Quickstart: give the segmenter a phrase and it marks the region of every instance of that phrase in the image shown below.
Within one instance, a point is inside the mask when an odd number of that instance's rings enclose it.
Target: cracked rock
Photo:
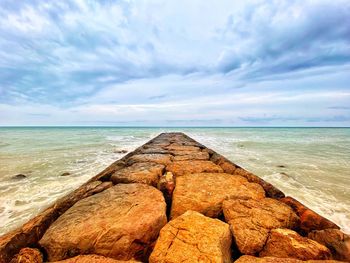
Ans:
[[[172,162],[171,161],[172,156],[169,154],[149,153],[151,154],[140,154],[134,155],[129,158],[127,162],[129,164],[139,163],[146,162],[150,162],[166,165]]]
[[[167,223],[166,212],[166,205],[162,193],[155,188],[144,184],[119,184],[102,192],[79,201],[58,218],[49,228],[39,242],[42,247],[46,250],[49,261],[56,261],[61,260],[81,254],[96,254],[121,260],[129,260],[133,258],[142,259],[146,257],[151,245],[156,239],[160,230]]]
[[[238,248],[242,254],[246,254],[253,255],[261,251],[267,239],[271,229],[280,228],[296,228],[299,224],[299,218],[289,206],[274,199],[268,198],[258,200],[250,199],[246,200],[238,199],[232,199],[223,202],[223,210],[226,222],[230,223],[230,227]]]
[[[220,262],[227,263],[231,262],[231,234],[229,229],[229,225],[217,219],[208,218],[201,214],[193,211],[189,211],[184,214],[171,221],[162,228],[154,249],[149,259],[150,263],[162,262],[165,263],[190,262]]]

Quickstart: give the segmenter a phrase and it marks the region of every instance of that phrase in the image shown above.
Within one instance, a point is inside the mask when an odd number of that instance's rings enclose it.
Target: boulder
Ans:
[[[251,198],[258,199],[264,198],[265,193],[261,186],[257,184],[247,182],[245,178],[224,173],[197,173],[195,174],[188,174],[176,178],[176,186],[174,191],[171,212],[171,218],[174,218],[182,214],[188,210],[196,211],[210,217],[219,217],[222,213],[222,202],[227,199],[236,198],[247,199]]]
[[[315,259],[320,260],[329,259],[331,258],[331,254],[328,248],[320,244],[315,241],[305,237],[300,236],[298,233],[289,229],[275,229],[271,231],[266,243],[263,249],[259,254],[261,256],[269,256],[283,258],[296,258],[302,260],[311,260]]]
[[[210,159],[213,162],[218,165],[223,169],[225,173],[233,174],[237,167],[232,163],[224,157],[216,153],[214,153]]]
[[[68,176],[72,174],[69,172],[64,172],[59,176]]]
[[[117,171],[111,176],[111,180],[114,184],[123,183],[141,183],[156,186],[159,180],[159,178],[163,173],[165,167],[164,165],[151,162],[147,162],[143,163],[135,163],[130,166]]]
[[[164,147],[164,149],[171,151],[179,151],[194,152],[202,150],[198,147],[194,146],[181,145],[173,143],[168,146]]]
[[[13,176],[12,175],[12,179],[23,179],[28,177],[24,174],[17,174]]]
[[[56,220],[48,229],[39,243],[46,250],[49,261],[56,261],[61,260],[81,254],[91,253],[122,260],[129,260],[133,258],[142,259],[147,256],[151,245],[156,239],[160,230],[167,223],[166,214],[166,206],[162,193],[155,188],[144,184],[118,184],[102,192],[79,201]]]
[[[162,192],[164,197],[167,204],[167,215],[170,211],[171,203],[172,199],[172,195],[175,188],[175,179],[172,173],[171,172],[167,172],[166,174],[161,177],[158,183],[157,188]]]
[[[175,155],[173,158],[174,161],[180,161],[197,160],[209,160],[209,156],[208,152],[205,152],[201,151],[199,152],[194,152],[189,154],[183,155]]]
[[[9,262],[12,263],[41,263],[43,262],[43,258],[41,253],[38,249],[34,248],[30,248],[26,247],[28,248],[22,248],[18,254]]]
[[[211,173],[222,173],[223,169],[219,166],[210,161],[194,160],[190,160],[188,161],[175,161],[166,167],[167,171],[172,172],[176,177],[181,176],[185,174],[198,173],[204,173],[202,172]]]
[[[187,211],[187,212],[173,220],[163,227],[160,234],[153,251],[149,259],[149,263],[155,263],[162,262],[166,263],[189,262],[220,262],[227,263],[231,262],[231,234],[229,229],[229,225],[217,219],[208,218],[201,214],[193,211]]]
[[[130,260],[126,261],[109,258],[102,256],[96,255],[90,254],[92,255],[80,255],[75,257],[60,261],[56,261],[55,263],[136,263],[140,261],[138,261]]]
[[[350,235],[348,235],[344,233],[337,229],[325,229],[327,230],[311,231],[308,235],[309,238],[314,240],[321,244],[325,245],[330,250],[332,254],[332,258],[343,261],[350,262]]]
[[[146,162],[152,162],[164,165],[170,164],[172,160],[172,156],[169,154],[162,154],[156,153],[154,154],[140,154],[134,155],[129,158],[127,162],[129,164],[139,163]]]
[[[262,250],[269,235],[270,230],[277,228],[296,228],[299,223],[299,218],[289,206],[277,200],[268,198],[258,200],[250,199],[246,200],[238,199],[231,199],[223,202],[223,210],[225,218],[225,221],[229,223],[235,241],[238,248],[242,254],[254,255]]]
[[[301,232],[306,234],[313,230],[335,229],[339,229],[339,226],[308,208],[295,199],[291,197],[286,197],[279,200],[293,208],[293,210],[297,213],[301,220],[300,227]]]
[[[309,260],[305,261],[293,258],[286,258],[266,257],[260,257],[262,258],[246,255],[244,255],[239,258],[239,259],[234,262],[237,263],[305,263],[303,262],[312,263],[339,263],[339,261],[331,260]]]

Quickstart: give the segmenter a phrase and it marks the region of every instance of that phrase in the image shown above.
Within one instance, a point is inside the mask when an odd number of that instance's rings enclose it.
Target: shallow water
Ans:
[[[284,191],[287,195],[291,195],[319,213],[340,225],[344,231],[350,233],[350,192],[347,185],[350,180],[350,129],[342,128],[172,128],[87,128],[0,128],[0,235],[23,223],[56,200],[79,186],[114,161],[122,157],[118,150],[132,150],[164,131],[183,131],[193,138],[227,157],[234,162],[262,177]],[[22,179],[12,179],[15,174],[24,174],[28,177]],[[60,176],[66,172],[70,172],[69,176]]]

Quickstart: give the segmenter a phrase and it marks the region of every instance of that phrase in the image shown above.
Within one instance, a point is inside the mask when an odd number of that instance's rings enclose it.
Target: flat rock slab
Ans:
[[[174,191],[171,212],[171,218],[175,218],[180,215],[189,210],[196,211],[210,217],[217,217],[222,214],[222,204],[224,200],[233,198],[250,199],[248,198],[261,199],[265,197],[265,193],[263,189],[260,185],[253,183],[249,183],[244,177],[221,173],[198,173],[194,174],[189,174],[176,178],[176,186]]]
[[[75,257],[60,261],[56,261],[55,263],[136,263],[140,261],[127,260],[129,261],[118,260],[97,255],[80,255]]]
[[[224,171],[221,167],[210,161],[194,160],[190,160],[186,161],[175,161],[166,167],[167,171],[172,172],[176,177],[182,176],[186,174],[197,173],[221,173]]]
[[[274,199],[268,198],[258,200],[250,199],[249,200],[235,199],[227,200],[223,202],[223,210],[226,222],[230,223],[230,227],[238,248],[242,254],[254,255],[262,250],[269,235],[270,229],[281,228],[296,228],[299,224],[299,218],[292,209],[287,205]]]
[[[199,213],[193,211],[189,211],[184,214],[171,221],[165,226],[161,230],[160,234],[149,260],[150,263],[156,263],[160,262],[167,263],[190,262],[221,262],[225,263],[231,262],[231,236],[229,228],[229,225],[219,220],[206,217]]]
[[[100,193],[82,200],[78,202],[57,219],[46,232],[39,243],[46,250],[49,261],[56,261],[61,260],[81,254],[96,254],[121,260],[129,260],[133,258],[142,259],[148,252],[149,247],[156,239],[160,230],[167,222],[166,213],[166,205],[162,193],[153,187],[143,184],[119,184]]]
[[[111,180],[114,184],[123,183],[141,183],[156,186],[159,180],[160,176],[162,176],[165,167],[164,165],[151,162],[147,162],[143,163],[135,163],[130,166],[117,171],[111,176]]]
[[[150,154],[139,154],[131,156],[126,163],[131,164],[143,162],[152,162],[164,165],[171,163],[172,159],[172,155],[168,154],[161,154],[157,153],[153,154],[152,153]]]
[[[177,155],[173,157],[173,161],[180,161],[197,160],[209,160],[209,153],[204,151],[200,151],[198,152],[194,152],[190,154],[178,155]]]
[[[310,263],[340,263],[340,261],[332,260],[309,260],[305,261],[292,258],[285,258],[267,257],[263,257],[261,258],[247,255],[243,255],[245,256],[241,256],[237,261],[236,259],[235,263],[301,263],[305,262]]]
[[[301,236],[297,233],[291,230],[287,229],[275,229],[271,231],[269,237],[263,249],[259,254],[259,256],[268,256],[284,258],[296,258],[302,260],[323,260],[331,258],[331,254],[328,248],[320,244],[313,240]]]

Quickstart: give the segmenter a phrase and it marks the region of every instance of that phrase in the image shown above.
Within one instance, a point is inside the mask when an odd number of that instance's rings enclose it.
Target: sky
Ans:
[[[184,126],[350,126],[350,0],[345,0],[265,0],[238,1],[228,0],[110,0],[24,1],[0,0],[0,126],[21,125]]]

